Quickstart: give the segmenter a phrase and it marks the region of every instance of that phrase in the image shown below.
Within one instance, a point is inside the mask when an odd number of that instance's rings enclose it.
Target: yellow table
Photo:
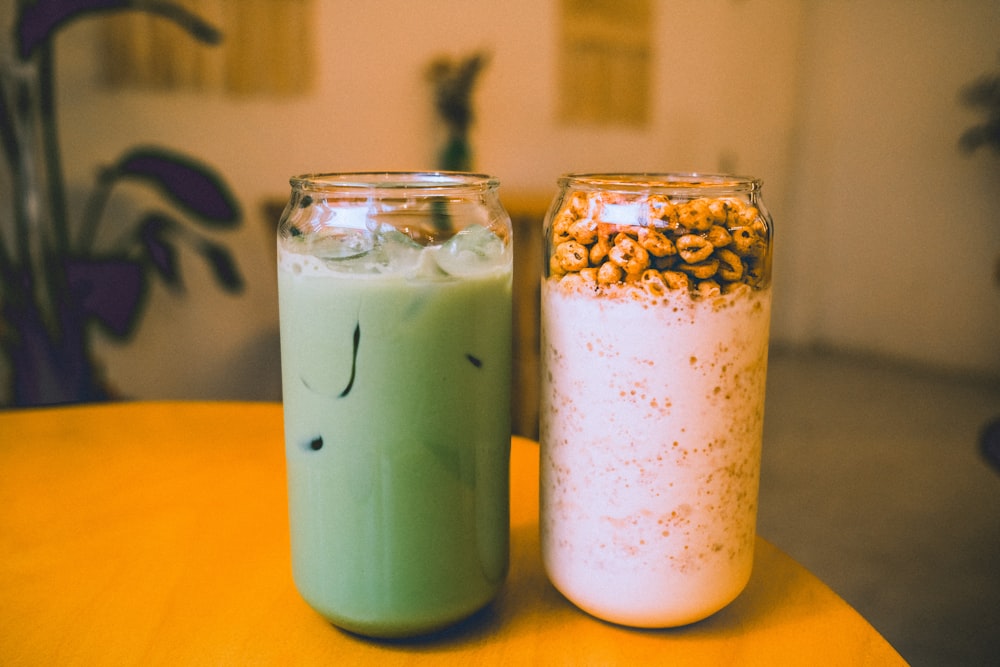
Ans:
[[[0,412],[0,665],[120,665],[501,664],[842,665],[905,664],[891,646],[855,611],[813,575],[769,543],[758,539],[754,573],[746,591],[731,605],[708,620],[682,629],[639,631],[609,625],[579,612],[549,585],[541,567],[537,529],[537,444],[515,437],[512,452],[512,545],[510,577],[498,601],[472,619],[434,638],[400,643],[363,640],[330,626],[300,599],[291,581],[280,406],[274,403],[131,403]]]

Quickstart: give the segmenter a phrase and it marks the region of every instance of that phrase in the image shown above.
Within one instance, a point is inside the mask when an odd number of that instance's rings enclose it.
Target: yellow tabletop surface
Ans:
[[[281,408],[277,403],[124,403],[0,412],[0,665],[312,665],[476,664],[601,665],[627,664],[712,665],[892,665],[906,663],[863,617],[808,571],[765,540],[758,538],[752,579],[737,601],[705,621],[682,628],[652,631],[623,628],[593,619],[570,604],[548,583],[541,565],[538,534],[538,445],[515,437],[512,448],[511,568],[508,580],[497,601],[476,616],[441,634],[420,640],[385,642],[363,639],[336,629],[309,608],[298,595],[291,580]]]

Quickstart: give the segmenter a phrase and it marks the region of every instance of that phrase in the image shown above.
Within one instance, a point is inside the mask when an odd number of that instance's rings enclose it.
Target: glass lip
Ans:
[[[590,173],[567,173],[559,178],[558,182],[561,188],[570,188],[609,191],[625,193],[645,193],[668,192],[681,194],[690,193],[720,192],[731,193],[752,193],[760,190],[763,181],[755,177],[720,173],[690,172],[594,172]]]
[[[499,188],[499,178],[482,173],[436,170],[438,171],[371,171],[310,173],[291,177],[289,181],[293,188],[314,191],[351,193],[356,194],[384,191],[411,194],[427,193],[432,194],[463,192],[485,192]]]

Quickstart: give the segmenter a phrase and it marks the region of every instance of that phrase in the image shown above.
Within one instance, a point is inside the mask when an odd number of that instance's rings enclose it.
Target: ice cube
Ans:
[[[382,225],[378,231],[378,259],[381,263],[380,270],[385,273],[401,273],[409,275],[416,271],[424,247],[407,234],[399,231],[390,225]]]
[[[481,225],[471,225],[457,233],[442,245],[436,255],[437,264],[448,274],[457,277],[465,277],[484,273],[506,266],[510,261],[507,247],[501,238]]]
[[[417,262],[407,276],[409,278],[429,281],[447,279],[448,275],[441,269],[436,260],[437,253],[442,249],[438,246],[421,247],[421,251],[418,255]]]
[[[375,237],[372,232],[362,229],[328,228],[307,240],[307,251],[318,258],[329,262],[355,258],[363,255],[371,250],[375,244]]]

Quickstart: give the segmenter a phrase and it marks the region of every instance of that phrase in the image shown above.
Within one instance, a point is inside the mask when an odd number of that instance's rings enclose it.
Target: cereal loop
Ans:
[[[636,240],[624,233],[620,233],[615,237],[614,246],[609,250],[608,259],[624,269],[627,274],[638,274],[649,267],[649,253]]]
[[[582,244],[575,241],[566,241],[558,245],[556,249],[556,256],[560,265],[565,272],[578,272],[586,268],[589,264],[588,249]]]
[[[638,240],[640,245],[647,250],[649,254],[658,257],[662,257],[677,254],[677,248],[674,242],[664,234],[653,228],[640,228],[638,231]]]
[[[707,200],[700,198],[691,201],[681,207],[679,218],[680,224],[690,230],[695,231],[707,231],[712,225],[712,218],[709,209],[709,204]]]
[[[769,281],[771,241],[769,221],[750,200],[737,196],[672,198],[660,193],[638,196],[634,194],[581,191],[571,191],[553,216],[548,230],[550,253],[548,277],[565,282],[566,287],[592,290],[596,293],[615,285],[630,286],[656,298],[678,290],[698,299],[766,287]],[[622,219],[622,207],[633,207],[635,220]]]
[[[608,262],[601,265],[597,271],[596,279],[598,283],[606,285],[614,284],[622,281],[624,277],[624,272],[622,268],[613,262]]]
[[[698,235],[688,234],[679,238],[676,243],[678,253],[685,262],[690,263],[696,263],[701,262],[707,259],[711,256],[715,249],[713,245],[708,239]]]

